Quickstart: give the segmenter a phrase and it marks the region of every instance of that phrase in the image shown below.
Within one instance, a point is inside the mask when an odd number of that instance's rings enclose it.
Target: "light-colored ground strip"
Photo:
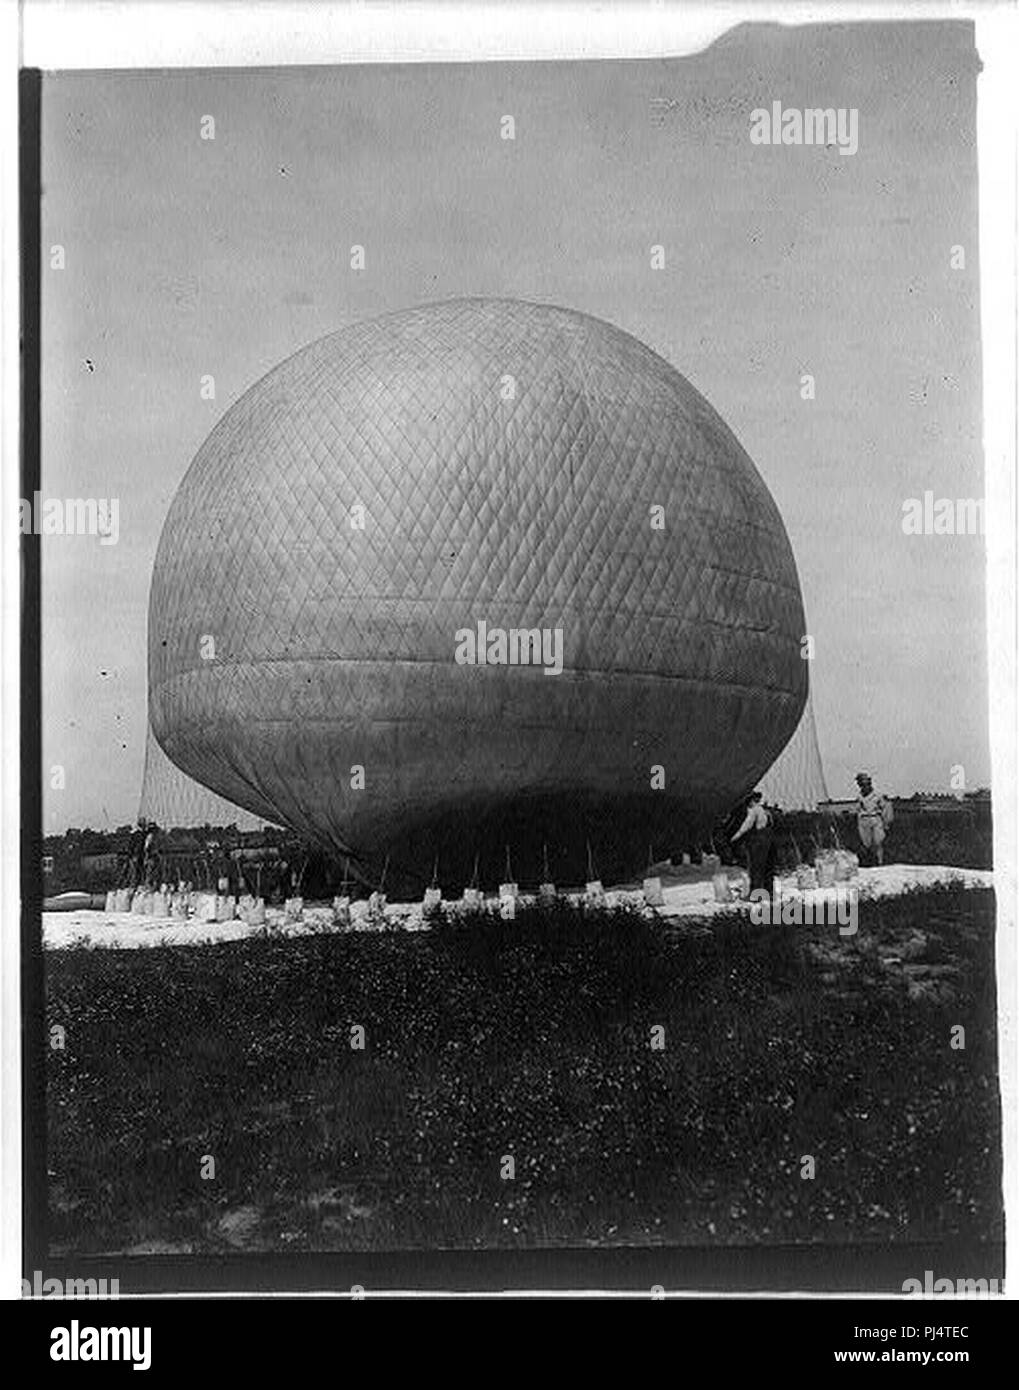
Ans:
[[[861,901],[883,897],[900,895],[912,889],[956,882],[968,887],[993,887],[993,873],[989,871],[938,866],[896,864],[875,868],[861,868],[856,876],[847,882],[837,884],[838,889],[856,888]],[[699,883],[672,886],[663,890],[664,905],[657,910],[667,916],[684,915],[708,915],[727,910],[727,905],[715,902],[712,882]],[[831,890],[813,889],[802,892],[797,888],[795,878],[791,876],[779,880],[783,898],[801,898],[806,902],[824,903],[826,893],[830,896]],[[630,897],[640,898],[639,893]]]
[[[83,910],[72,912],[43,914],[43,944],[46,949],[65,949],[76,946],[128,949],[185,944],[197,946],[244,939],[264,933],[264,929],[240,922],[204,922],[148,917],[128,913]],[[890,865],[879,868],[863,868],[850,884],[858,889],[860,901],[902,894],[910,889],[957,882],[969,888],[994,886],[992,872],[939,866]],[[667,918],[706,917],[729,909],[716,901],[711,880],[664,887],[662,907],[647,910]],[[331,928],[332,913],[329,907],[306,908],[301,922],[285,923],[282,909],[267,909],[268,928],[282,936],[308,935]],[[386,919],[389,926],[410,931],[427,929],[420,904],[387,904]],[[643,893],[623,890],[606,892],[606,906],[643,905]],[[792,877],[780,880],[783,897],[822,900],[824,890],[811,890],[801,895]],[[368,930],[368,926],[356,923],[346,930]],[[565,894],[571,901],[580,901],[581,894]],[[493,897],[486,904],[495,910],[499,903]],[[533,900],[521,897],[521,906]]]

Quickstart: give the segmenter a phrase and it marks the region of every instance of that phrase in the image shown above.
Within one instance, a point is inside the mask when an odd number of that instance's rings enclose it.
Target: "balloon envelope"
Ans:
[[[158,743],[183,771],[226,799],[326,846],[376,864],[386,855],[428,879],[436,853],[445,873],[461,872],[480,850],[500,872],[506,843],[524,836],[549,846],[554,870],[591,840],[604,860],[625,844],[675,849],[678,827],[719,812],[752,787],[794,733],[807,697],[803,607],[794,559],[778,509],[749,457],[713,408],[673,367],[636,339],[603,321],[558,307],[473,298],[422,306],[342,330],[306,347],[268,373],[226,412],[192,462],[166,518],[153,573],[149,620],[149,718]],[[561,641],[562,672],[548,675],[543,662],[499,661],[499,632],[541,633],[550,657]],[[536,654],[525,636],[516,653]]]

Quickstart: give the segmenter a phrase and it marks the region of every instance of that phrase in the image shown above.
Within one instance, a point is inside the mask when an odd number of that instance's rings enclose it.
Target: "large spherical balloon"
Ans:
[[[627,839],[673,849],[679,822],[728,807],[768,768],[795,730],[807,696],[803,609],[793,556],[777,507],[747,454],[713,408],[672,366],[634,338],[603,321],[565,309],[516,301],[468,299],[422,306],[351,327],[307,346],[267,374],[227,411],[198,453],[172,504],[155,559],[149,618],[150,720],[158,741],[180,769],[232,802],[339,851],[378,863],[384,854],[429,874],[436,853],[445,872],[483,852],[501,865],[504,840],[526,828],[556,855],[594,838],[596,858]],[[508,634],[538,631],[548,646],[517,638],[515,664]],[[561,640],[562,673],[547,673]]]

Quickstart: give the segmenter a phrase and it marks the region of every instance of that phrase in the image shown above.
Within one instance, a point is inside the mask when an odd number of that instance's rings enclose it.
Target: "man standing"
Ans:
[[[855,777],[858,786],[857,811],[858,832],[862,847],[869,853],[873,850],[874,860],[878,866],[883,865],[883,845],[887,828],[892,821],[892,807],[889,799],[875,791],[869,774],[862,772]]]
[[[159,881],[157,860],[158,852],[158,829],[155,822],[149,822],[147,828],[144,844],[144,866],[145,882],[151,886],[158,886]]]
[[[146,821],[141,816],[134,831],[130,834],[128,851],[129,859],[129,884],[131,888],[139,887],[142,883],[144,872],[144,866],[146,830]]]
[[[774,873],[774,839],[770,816],[763,804],[763,795],[758,789],[750,795],[745,819],[730,841],[733,845],[745,835],[749,852],[750,891],[763,890],[771,896]]]

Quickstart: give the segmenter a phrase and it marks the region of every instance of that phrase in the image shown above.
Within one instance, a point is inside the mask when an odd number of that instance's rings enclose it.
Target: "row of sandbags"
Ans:
[[[109,890],[105,902],[106,911],[201,922],[227,922],[239,919],[249,925],[262,925],[267,921],[264,899],[209,891],[173,890],[164,884],[159,890],[145,888]],[[332,903],[333,925],[363,930],[381,930],[387,926],[386,895],[376,891],[366,899],[351,900],[348,896],[337,896]],[[443,906],[467,913],[483,911],[487,902],[481,889],[467,888],[459,902],[444,903],[440,889],[433,887],[426,890],[422,906],[425,919],[436,916]],[[516,883],[500,884],[498,899],[499,915],[507,920],[515,917],[519,893]],[[304,921],[304,900],[300,896],[285,900],[283,912],[284,924],[294,924]],[[585,902],[590,906],[605,905],[605,892],[600,880],[585,885]],[[655,878],[644,881],[644,896],[649,905],[663,902],[661,879]],[[553,884],[540,885],[538,901],[553,902],[557,895]]]
[[[173,890],[164,884],[159,890],[144,888],[110,890],[106,896],[105,909],[109,912],[126,912],[163,919],[170,918],[183,921],[214,922],[227,922],[239,919],[250,925],[262,925],[265,921],[265,899],[244,895],[240,897],[207,891]]]
[[[794,871],[796,886],[801,891],[833,887],[838,883],[847,883],[859,875],[859,857],[850,851],[839,848],[821,850],[816,855],[814,865],[800,863]],[[736,899],[747,899],[750,892],[750,876],[745,870],[732,877],[723,870],[717,870],[712,879],[715,901],[723,903]]]
[[[241,896],[204,890],[174,890],[164,885],[157,890],[142,887],[110,890],[105,897],[105,911],[207,923],[240,920],[249,925],[263,925],[267,919],[264,899],[246,895]],[[334,922],[338,925],[382,925],[385,918],[386,895],[375,893],[369,899],[352,902],[347,897],[337,897],[333,904]],[[284,923],[301,923],[304,918],[304,900],[300,896],[285,900],[283,911]]]
[[[363,930],[382,930],[386,924],[386,896],[380,892],[373,892],[368,899],[351,900],[348,896],[336,896],[333,901],[333,925],[340,927],[346,927]]]
[[[483,891],[475,887],[465,888],[461,899],[454,901],[443,900],[440,888],[434,886],[426,889],[422,905],[422,916],[427,920],[437,915],[443,907],[455,913],[467,915],[484,912],[489,903]],[[503,920],[515,920],[517,906],[522,900],[517,883],[508,882],[499,885],[498,896],[494,901]],[[607,901],[605,890],[600,880],[590,880],[585,885],[582,902],[589,908],[604,907]],[[644,899],[650,905],[660,905],[664,902],[661,878],[646,878],[643,884]],[[550,907],[559,899],[558,890],[552,882],[542,882],[538,887],[536,895],[531,900]],[[379,895],[373,895],[369,905]]]

